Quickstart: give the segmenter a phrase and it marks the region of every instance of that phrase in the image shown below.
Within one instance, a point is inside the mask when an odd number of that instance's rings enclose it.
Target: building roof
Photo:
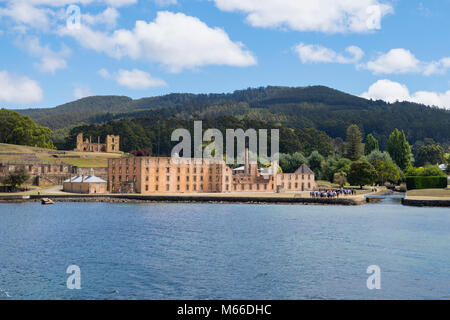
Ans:
[[[89,176],[85,176],[84,178],[84,182],[82,183],[106,183],[108,182],[98,177],[91,175]],[[83,177],[79,175],[72,178],[72,182],[70,179],[65,180],[64,182],[70,182],[81,183],[83,179]]]
[[[295,174],[314,174],[314,173],[306,164],[302,164],[295,172]]]

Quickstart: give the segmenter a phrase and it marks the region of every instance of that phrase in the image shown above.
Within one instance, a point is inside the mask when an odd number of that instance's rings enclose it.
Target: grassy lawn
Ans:
[[[446,189],[427,189],[411,190],[407,192],[407,199],[418,200],[420,199],[425,200],[434,200],[439,199],[446,200],[450,200],[450,189],[448,188]]]
[[[61,155],[54,153],[58,150],[54,150],[25,146],[5,144],[0,144],[0,162],[40,163],[47,163],[54,164],[65,163],[81,167],[107,167],[107,163],[108,159],[122,157],[122,154],[108,153],[87,153],[71,151],[63,151],[66,153]],[[23,156],[17,155],[8,155],[4,153],[21,153],[34,154],[34,160],[26,160],[31,156],[27,155]]]

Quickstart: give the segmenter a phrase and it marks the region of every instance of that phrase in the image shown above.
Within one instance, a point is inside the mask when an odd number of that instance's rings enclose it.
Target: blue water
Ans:
[[[325,206],[217,204],[119,204],[97,203],[59,203],[47,207],[36,203],[12,204],[0,204],[0,299],[349,299],[450,299],[450,210],[445,208],[421,208],[405,207],[393,200],[386,200],[381,203],[355,207]],[[66,286],[66,267],[75,264],[81,268],[81,290],[69,290]],[[381,290],[368,290],[366,285],[368,265],[378,265],[381,269]]]

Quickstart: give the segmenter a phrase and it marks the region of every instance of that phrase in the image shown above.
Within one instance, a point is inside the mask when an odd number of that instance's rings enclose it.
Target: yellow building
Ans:
[[[84,175],[79,175],[72,178],[72,177],[64,181],[63,186],[63,191],[69,193],[92,194],[103,194],[107,192],[107,181],[93,175],[86,176]]]
[[[223,160],[167,157],[133,157],[108,160],[108,190],[113,193],[137,193],[141,194],[164,193],[218,193],[241,192],[276,192],[282,190],[293,192],[315,190],[316,186],[314,173],[305,165],[301,166],[296,173],[288,174],[279,174],[277,164],[269,168],[259,169],[257,163],[250,163],[246,151],[245,166],[232,170]]]

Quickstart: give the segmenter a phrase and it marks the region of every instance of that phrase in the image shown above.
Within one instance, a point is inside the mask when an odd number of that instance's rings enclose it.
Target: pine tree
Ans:
[[[354,124],[348,127],[347,130],[346,152],[347,158],[348,158],[354,161],[358,160],[363,154],[362,134],[358,126]]]

